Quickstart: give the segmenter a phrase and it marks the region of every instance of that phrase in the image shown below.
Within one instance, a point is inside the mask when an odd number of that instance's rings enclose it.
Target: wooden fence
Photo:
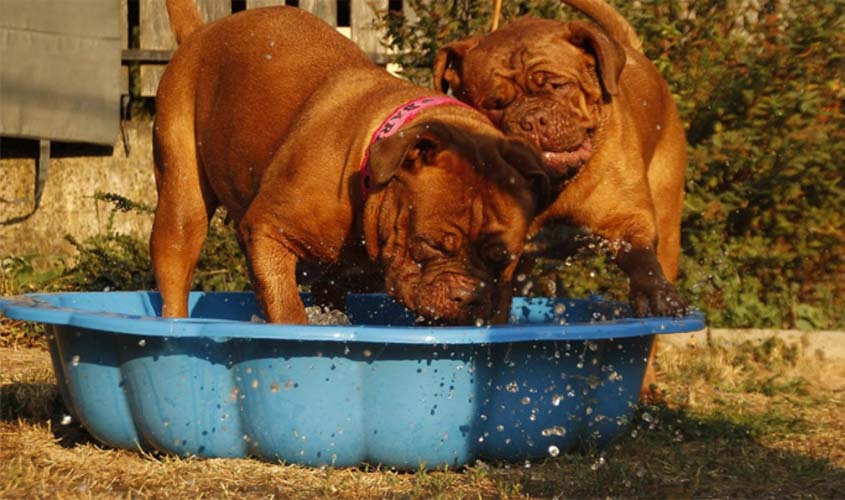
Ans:
[[[140,83],[138,91],[142,97],[154,97],[162,71],[176,45],[169,23],[165,0],[121,0],[122,59],[123,63],[122,94],[129,94],[128,64],[140,64]],[[373,28],[377,13],[392,10],[405,10],[406,15],[414,16],[404,5],[402,1],[390,0],[299,0],[286,3],[315,14],[355,42],[378,63],[384,63],[386,52],[380,41],[383,34]],[[244,9],[285,4],[285,0],[196,0],[206,21],[210,21]]]

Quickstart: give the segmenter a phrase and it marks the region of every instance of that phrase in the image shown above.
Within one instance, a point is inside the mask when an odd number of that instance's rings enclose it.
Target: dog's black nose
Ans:
[[[450,289],[449,297],[456,312],[459,316],[473,320],[483,320],[488,319],[492,311],[492,299],[485,285],[481,282],[477,282],[472,285],[466,286],[457,286]]]
[[[548,112],[544,109],[535,109],[520,118],[519,123],[521,129],[526,132],[541,132],[549,123],[549,117]]]

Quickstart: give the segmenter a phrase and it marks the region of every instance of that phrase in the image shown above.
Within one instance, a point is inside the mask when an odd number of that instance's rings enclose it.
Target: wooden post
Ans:
[[[39,155],[36,166],[35,184],[34,193],[34,205],[32,211],[33,214],[39,208],[44,188],[46,184],[49,172],[51,148],[51,144],[49,140],[41,139],[39,142]]]
[[[333,27],[337,26],[337,1],[317,0],[300,0],[299,4],[299,8],[315,15]]]
[[[501,15],[502,0],[494,0],[494,8],[493,17],[491,25],[491,32],[497,30],[499,23],[499,19]]]
[[[385,60],[385,49],[380,42],[382,34],[374,28],[377,12],[386,11],[388,7],[388,0],[351,0],[350,7],[350,18],[351,38],[360,48],[366,52],[375,63],[383,64]]]

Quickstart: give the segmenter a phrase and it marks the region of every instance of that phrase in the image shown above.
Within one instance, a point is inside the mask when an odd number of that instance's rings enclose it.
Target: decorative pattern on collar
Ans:
[[[360,169],[360,187],[362,195],[362,200],[366,200],[373,188],[369,163],[369,146],[377,141],[393,135],[399,131],[403,125],[415,117],[424,109],[444,105],[455,105],[470,108],[472,107],[452,97],[444,96],[430,96],[417,98],[402,104],[393,111],[381,124],[372,135],[362,161]]]

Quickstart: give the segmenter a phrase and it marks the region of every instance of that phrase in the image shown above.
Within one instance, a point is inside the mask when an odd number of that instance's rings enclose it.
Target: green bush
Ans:
[[[121,213],[131,212],[151,217],[155,209],[115,194],[97,192],[94,199],[112,204],[105,231],[80,242],[70,236],[65,237],[78,251],[73,263],[58,277],[43,283],[43,288],[57,290],[147,290],[156,288],[147,241],[114,230],[114,219]],[[245,261],[237,244],[232,227],[226,223],[225,213],[219,212],[211,222],[205,244],[195,272],[193,288],[208,291],[224,291],[250,289]]]
[[[658,0],[627,2],[611,0],[642,37],[646,51],[670,84],[688,131],[689,155],[683,228],[683,255],[680,285],[691,301],[705,312],[711,326],[828,328],[845,327],[845,150],[845,1],[827,3],[804,0],[750,2]],[[421,84],[430,83],[430,69],[436,49],[452,40],[489,30],[492,2],[407,0],[419,17],[415,20],[390,11],[380,17],[390,36],[385,44],[396,51],[392,61],[405,66],[405,76]],[[543,263],[543,274],[556,269],[568,293],[610,292],[619,281],[618,273],[600,259],[598,267]],[[561,18],[581,17],[573,10],[554,1],[504,2],[503,23],[524,14]]]

